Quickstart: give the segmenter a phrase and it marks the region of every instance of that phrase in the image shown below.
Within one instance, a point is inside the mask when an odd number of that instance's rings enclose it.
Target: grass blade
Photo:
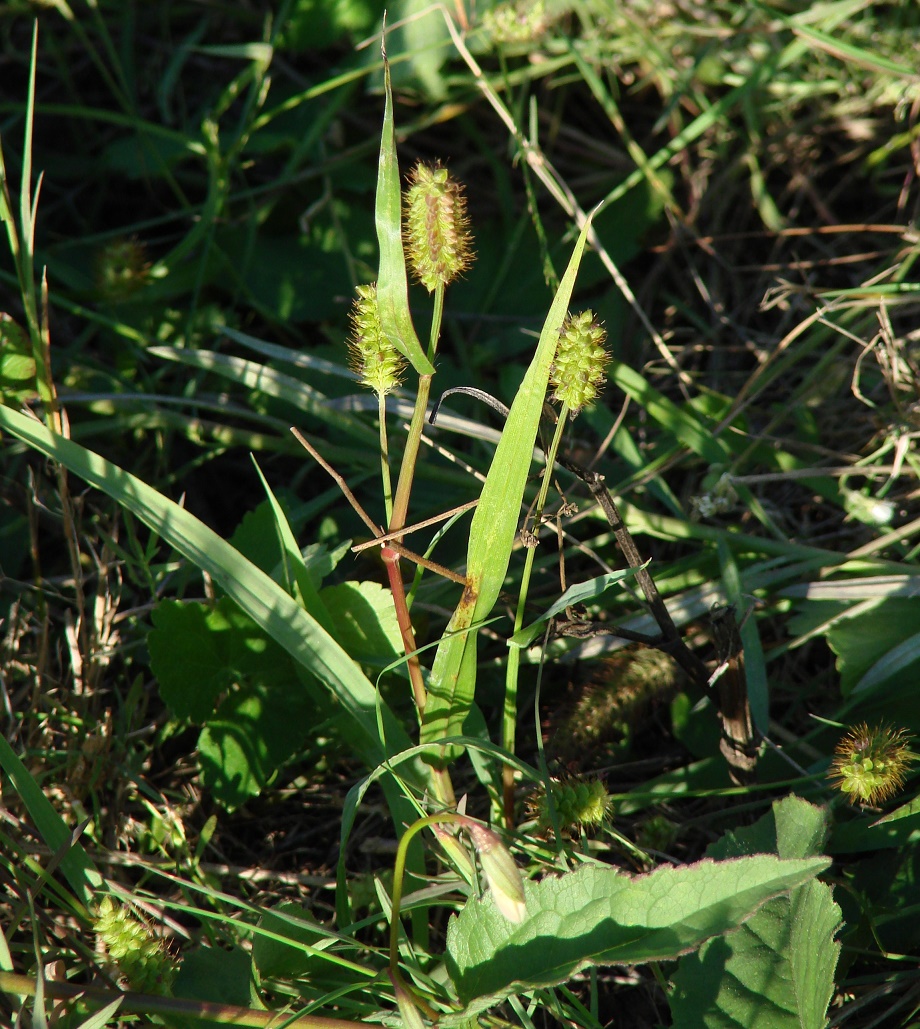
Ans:
[[[411,745],[406,732],[349,655],[278,584],[192,514],[125,470],[81,446],[49,431],[30,418],[0,406],[0,426],[105,493],[132,512],[184,556],[209,574],[246,613],[297,660],[312,672],[329,689],[351,716],[354,733],[351,741],[357,754],[371,767]],[[378,731],[378,713],[384,736]]]
[[[419,375],[434,374],[434,367],[425,355],[414,328],[409,310],[407,277],[402,238],[402,204],[399,169],[396,151],[392,93],[389,65],[384,54],[384,73],[386,98],[378,170],[375,216],[380,253],[377,293],[380,319],[383,332],[408,360]]]
[[[475,622],[487,618],[496,601],[505,578],[518,526],[518,519],[559,334],[569,304],[591,224],[590,216],[585,222],[545,322],[536,351],[511,408],[498,445],[471,526],[467,562],[467,586],[437,652],[433,666],[421,732],[422,744],[461,734],[463,723],[472,703],[475,689],[476,657],[476,634],[463,632]]]

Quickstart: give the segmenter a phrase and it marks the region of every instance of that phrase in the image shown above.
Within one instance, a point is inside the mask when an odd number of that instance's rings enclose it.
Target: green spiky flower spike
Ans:
[[[916,757],[909,749],[910,737],[902,730],[882,725],[870,728],[865,722],[854,727],[839,741],[830,771],[830,778],[851,803],[877,804],[898,792],[904,784],[904,777]]]
[[[429,166],[419,162],[410,174],[410,184],[405,197],[405,246],[409,263],[416,277],[430,293],[451,283],[469,266],[472,256],[469,223],[462,186],[450,177],[447,169],[439,165]]]
[[[596,830],[606,824],[613,812],[613,801],[603,782],[597,779],[577,776],[550,780],[550,789],[560,831],[564,834],[584,830]],[[544,788],[534,799],[533,808],[541,830],[545,831],[553,825],[549,798]]]
[[[358,285],[350,316],[351,332],[348,342],[350,365],[363,384],[376,392],[378,399],[378,407],[383,493],[387,520],[391,518],[393,503],[385,413],[385,396],[399,385],[406,362],[402,355],[383,332],[379,315],[376,284]]]
[[[574,414],[592,403],[605,383],[605,370],[609,357],[604,345],[606,334],[591,310],[575,315],[568,315],[562,327],[550,378],[553,399],[563,404]]]
[[[406,362],[402,355],[382,332],[377,303],[377,289],[375,284],[358,285],[351,312],[351,333],[348,343],[351,369],[360,377],[361,382],[381,396],[390,392],[400,384]]]
[[[95,924],[95,930],[107,953],[110,960],[120,973],[130,989],[142,992],[169,995],[177,970],[176,962],[164,945],[153,933],[147,925],[109,897],[104,897],[100,903]]]

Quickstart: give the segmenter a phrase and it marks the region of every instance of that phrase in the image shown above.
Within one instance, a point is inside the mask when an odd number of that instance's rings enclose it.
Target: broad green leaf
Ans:
[[[266,673],[235,685],[208,720],[198,739],[198,752],[204,785],[226,809],[234,810],[251,798],[260,794],[285,764],[303,747],[315,726],[315,720],[323,718],[300,687],[290,666],[288,688],[284,689]]]
[[[832,899],[831,888],[821,882],[809,882],[767,902],[733,934],[707,942],[697,953],[683,957],[674,978],[675,991],[670,1000],[675,1029],[822,1029],[834,986],[834,976],[840,945],[833,938],[841,923],[841,911]],[[758,851],[777,853],[788,859],[814,857],[824,847],[828,832],[828,812],[794,796],[774,804],[771,811],[753,826],[730,833],[706,851],[710,857],[729,858]]]
[[[408,295],[408,285],[402,235],[402,202],[400,178],[396,149],[392,92],[389,65],[384,57],[385,108],[378,168],[375,215],[380,254],[380,260],[377,287],[378,308],[383,332],[408,360],[419,375],[434,374],[434,367],[425,355],[417,336],[410,314]]]
[[[828,644],[837,656],[837,666],[841,676],[841,691],[846,696],[869,692],[891,678],[898,670],[901,677],[915,678],[920,655],[917,650],[916,628],[920,621],[920,601],[916,598],[889,597],[867,607],[860,607],[859,612],[852,617],[841,617],[827,631]]]
[[[152,616],[154,626],[147,639],[152,668],[163,698],[178,718],[189,718],[205,726],[199,738],[198,751],[204,782],[223,806],[232,810],[263,790],[279,770],[301,749],[318,723],[331,714],[317,681],[293,662],[292,658],[226,596],[214,606],[165,600],[156,607]]]
[[[467,585],[435,655],[421,730],[421,743],[428,743],[461,734],[464,721],[472,703],[475,689],[476,662],[476,633],[467,631],[475,622],[487,618],[497,600],[506,575],[517,530],[520,508],[531,463],[551,367],[562,323],[567,312],[590,225],[590,218],[586,219],[542,329],[536,352],[513,402],[500,439],[471,524],[467,563]]]
[[[826,1013],[834,988],[834,976],[840,945],[833,940],[840,923],[840,909],[832,900],[830,887],[818,881],[800,886],[788,896],[772,899],[735,933],[707,942],[698,953],[684,957],[674,978],[675,990],[670,999],[674,1029],[822,1029],[826,1024]]]
[[[157,679],[161,696],[176,717],[202,723],[213,715],[217,701],[240,678],[252,674],[255,664],[268,641],[262,631],[232,602],[224,598],[212,609],[203,604],[163,600],[152,612],[153,629],[148,633],[147,642],[153,672]]]
[[[251,956],[242,947],[234,946],[230,949],[215,946],[205,947],[189,948],[183,956],[182,963],[173,987],[173,995],[178,998],[248,1007],[253,999],[250,993],[251,971]]]
[[[252,947],[253,963],[262,977],[283,977],[291,979],[303,975],[321,959],[313,956],[314,946],[328,939],[328,933],[309,910],[296,902],[284,901],[274,908],[263,912],[257,928],[273,933],[271,937],[261,932],[254,936]]]
[[[380,667],[396,660],[402,652],[401,639],[391,592],[376,582],[347,582],[324,588],[320,595],[329,613],[335,637],[354,659],[364,665]]]
[[[0,395],[5,397],[10,401],[15,400],[24,401],[35,396],[37,392],[35,383],[37,371],[37,366],[32,349],[31,341],[23,328],[4,312],[0,312]]]
[[[356,755],[370,767],[375,767],[389,754],[405,750],[412,745],[404,729],[357,666],[336,641],[276,583],[197,518],[136,477],[84,447],[47,430],[42,424],[0,405],[0,426],[122,504],[190,561],[203,570],[276,642],[323,683],[350,717],[351,741]],[[378,727],[378,715],[386,739],[382,741]]]
[[[508,922],[498,911],[489,895],[471,902],[449,923],[447,941],[448,970],[463,1005],[488,995],[497,1001],[512,992],[560,983],[585,967],[603,964],[631,964],[676,958],[712,938],[735,928],[772,897],[806,883],[831,863],[823,858],[785,861],[769,855],[718,862],[707,860],[681,867],[664,866],[647,875],[633,877],[615,868],[592,866],[526,886],[528,916],[520,926]]]

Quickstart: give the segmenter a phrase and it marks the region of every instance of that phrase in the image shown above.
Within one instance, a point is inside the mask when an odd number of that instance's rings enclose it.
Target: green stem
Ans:
[[[363,1029],[368,1022],[310,1015],[284,1016],[275,1011],[255,1010],[217,1002],[194,1001],[104,988],[55,980],[41,980],[40,987],[46,998],[82,1000],[104,1005],[116,1000],[120,1002],[118,1010],[125,1014],[161,1015],[172,1024],[186,1024],[203,1019],[213,1022],[264,1029],[280,1025],[302,1029]],[[35,996],[39,988],[39,981],[28,976],[7,972],[0,972],[0,993],[12,996]]]
[[[432,375],[420,375],[414,411],[402,460],[393,511],[389,524],[389,532],[400,529],[406,524],[407,514],[416,463],[428,405]],[[441,283],[435,290],[434,305],[429,342],[428,359],[432,362],[436,353],[443,315],[444,299],[444,287]]]
[[[506,669],[506,682],[502,721],[502,748],[510,755],[515,754],[517,710],[518,681],[521,651],[520,647],[510,647]],[[534,536],[538,535],[554,466],[569,411],[568,406],[564,404],[560,412],[552,442],[547,456],[544,473],[533,516]],[[536,546],[527,548],[513,631],[517,632],[522,628],[530,579],[535,558]],[[510,764],[505,764],[502,771],[504,819],[507,828],[513,825],[513,804],[514,770]]]
[[[388,527],[390,533],[401,530],[406,524],[409,501],[427,411],[432,375],[420,375],[413,416],[410,425]],[[416,652],[417,648],[399,563],[399,556],[393,552],[390,559],[384,547],[384,558],[403,644],[407,658],[407,665],[415,701],[420,715],[425,708],[426,691],[420,663]],[[428,353],[430,361],[435,355],[443,316],[444,285],[436,287]],[[439,801],[448,805],[454,804],[454,793],[449,774],[445,769],[436,773],[434,785]],[[396,543],[401,543],[403,537],[395,537]]]
[[[387,523],[391,521],[393,509],[392,484],[389,463],[389,457],[388,436],[386,422],[386,403],[384,393],[378,393],[378,412],[383,496]]]
[[[407,828],[398,845],[394,866],[394,875],[390,922],[389,975],[395,986],[405,990],[425,1015],[433,1021],[438,1021],[438,1015],[405,981],[399,969],[399,919],[407,854],[412,839],[423,829],[432,825],[450,823],[464,825],[470,823],[468,818],[456,812],[447,811],[431,814],[420,819]]]

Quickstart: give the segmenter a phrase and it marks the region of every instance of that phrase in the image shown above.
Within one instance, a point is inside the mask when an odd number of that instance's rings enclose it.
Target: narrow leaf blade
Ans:
[[[472,705],[475,689],[476,655],[476,634],[464,632],[476,621],[487,618],[497,600],[506,575],[517,529],[520,509],[561,326],[568,309],[591,222],[589,216],[581,232],[542,329],[537,349],[512,405],[472,521],[467,562],[467,586],[449,624],[447,633],[435,655],[421,730],[421,743],[428,743],[461,734],[463,723]]]
[[[375,211],[375,218],[380,254],[377,290],[378,309],[383,332],[408,360],[419,375],[434,374],[434,367],[425,355],[414,328],[409,308],[408,285],[402,237],[402,218],[400,178],[396,149],[392,91],[389,64],[384,53],[385,107],[379,159]]]

